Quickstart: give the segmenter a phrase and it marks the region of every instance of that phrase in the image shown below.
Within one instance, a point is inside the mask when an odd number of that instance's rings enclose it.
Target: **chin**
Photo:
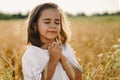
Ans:
[[[56,37],[50,37],[47,39],[51,40],[55,40]]]
[[[58,36],[54,35],[50,35],[45,38],[48,38],[50,40],[56,40],[54,39]]]

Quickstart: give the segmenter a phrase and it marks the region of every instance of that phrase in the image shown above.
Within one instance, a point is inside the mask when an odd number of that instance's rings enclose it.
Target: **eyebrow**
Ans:
[[[46,19],[41,19],[44,20],[51,20],[48,18],[44,18]]]
[[[41,20],[44,20],[42,21],[46,20],[50,20],[52,19],[46,18]],[[60,21],[60,19],[55,19],[55,21]]]

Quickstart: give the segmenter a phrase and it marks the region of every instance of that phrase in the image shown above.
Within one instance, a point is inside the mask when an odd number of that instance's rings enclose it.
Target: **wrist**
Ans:
[[[50,57],[49,62],[50,63],[53,65],[56,65],[59,61],[59,59],[53,58]]]
[[[66,58],[62,53],[60,56],[60,59],[62,62],[66,62]]]
[[[65,66],[66,66],[67,62],[67,60],[65,56],[63,55],[62,54],[60,60],[62,65]]]

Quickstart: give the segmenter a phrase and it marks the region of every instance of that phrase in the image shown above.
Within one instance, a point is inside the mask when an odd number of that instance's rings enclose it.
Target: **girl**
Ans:
[[[28,27],[28,44],[31,44],[27,49],[24,54],[22,58],[22,65],[24,80],[82,80],[81,72],[81,68],[78,63],[75,57],[71,47],[66,43],[67,39],[67,36],[64,30],[65,24],[64,16],[61,10],[56,4],[52,3],[45,3],[39,5],[33,9],[29,16]]]

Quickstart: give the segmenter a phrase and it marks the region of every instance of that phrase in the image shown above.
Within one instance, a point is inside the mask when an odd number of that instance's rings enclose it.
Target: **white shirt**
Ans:
[[[42,74],[43,71],[45,67],[49,60],[49,55],[48,50],[43,49],[32,45],[28,47],[24,54],[22,58],[22,68],[23,72],[24,80],[41,80]],[[65,57],[76,67],[81,71],[82,71],[81,65],[80,67],[76,59],[72,49],[70,46],[71,45],[65,44],[67,45],[62,46],[62,52]],[[52,80],[69,80],[69,79],[65,71],[64,71],[62,66],[60,62],[59,62],[56,67],[56,69],[53,75]]]

